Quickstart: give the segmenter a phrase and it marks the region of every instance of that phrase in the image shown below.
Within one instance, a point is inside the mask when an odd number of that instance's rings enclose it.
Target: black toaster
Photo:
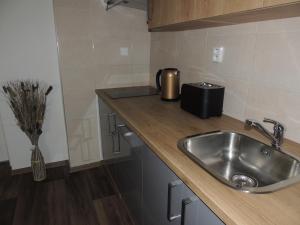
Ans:
[[[181,90],[181,108],[203,119],[216,116],[222,116],[225,87],[205,82],[200,82],[202,83],[197,83],[183,84]]]

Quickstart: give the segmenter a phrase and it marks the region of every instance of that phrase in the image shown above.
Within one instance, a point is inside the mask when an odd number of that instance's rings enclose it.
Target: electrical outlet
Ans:
[[[121,47],[120,50],[120,55],[123,56],[128,56],[129,53],[128,48],[129,47]]]
[[[213,48],[213,54],[212,61],[218,63],[222,63],[224,58],[224,54],[225,50],[224,47],[217,47]]]

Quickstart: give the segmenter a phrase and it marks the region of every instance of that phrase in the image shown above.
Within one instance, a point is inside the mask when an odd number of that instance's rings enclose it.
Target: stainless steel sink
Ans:
[[[178,141],[178,147],[187,155],[221,182],[235,189],[246,192],[257,193],[263,193],[272,192],[294,184],[300,181],[300,161],[293,157],[285,153],[247,136],[238,133],[226,131],[216,131],[211,133],[201,134],[187,137]]]

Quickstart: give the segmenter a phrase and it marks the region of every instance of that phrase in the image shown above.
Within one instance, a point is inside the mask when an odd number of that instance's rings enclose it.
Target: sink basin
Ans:
[[[242,134],[228,131],[217,131],[209,133],[200,134],[187,137],[182,139],[178,142],[178,146],[183,152],[220,181],[229,186],[237,190],[253,193],[266,193],[275,191],[287,187],[300,181],[300,161],[293,157],[281,151],[279,151],[259,141]]]

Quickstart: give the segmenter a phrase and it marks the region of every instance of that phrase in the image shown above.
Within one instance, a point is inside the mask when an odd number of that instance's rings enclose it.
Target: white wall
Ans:
[[[146,12],[126,7],[118,6],[106,12],[100,0],[81,0],[77,1],[63,0],[54,0],[54,11],[56,28],[59,42],[60,64],[66,120],[69,145],[70,163],[72,167],[78,166],[95,162],[102,159],[99,149],[101,146],[98,142],[97,120],[96,99],[95,89],[128,86],[149,85],[150,43],[150,34],[146,22]],[[120,55],[120,48],[128,47],[128,55]]]
[[[61,88],[58,65],[58,58],[54,25],[52,0],[0,0],[0,82],[16,79],[25,78],[39,79],[53,85],[54,90],[50,95],[48,99],[48,107],[43,131],[44,132],[40,139],[40,146],[46,162],[53,162],[68,159],[68,154],[64,116],[63,109]],[[30,166],[30,151],[31,145],[29,141],[16,125],[14,118],[3,97],[0,98],[0,111],[2,118],[4,131],[6,139],[9,157],[12,168],[16,169]]]
[[[253,118],[261,121],[265,117],[273,118],[283,123],[286,128],[286,137],[300,144],[300,91],[299,87],[300,81],[300,17],[291,18],[211,28],[178,32],[152,33],[151,40],[151,84],[155,83],[154,73],[159,69],[166,67],[178,67],[181,72],[181,83],[205,81],[225,85],[224,113],[243,121],[247,118]],[[212,57],[213,47],[225,47],[224,63],[212,63]]]

